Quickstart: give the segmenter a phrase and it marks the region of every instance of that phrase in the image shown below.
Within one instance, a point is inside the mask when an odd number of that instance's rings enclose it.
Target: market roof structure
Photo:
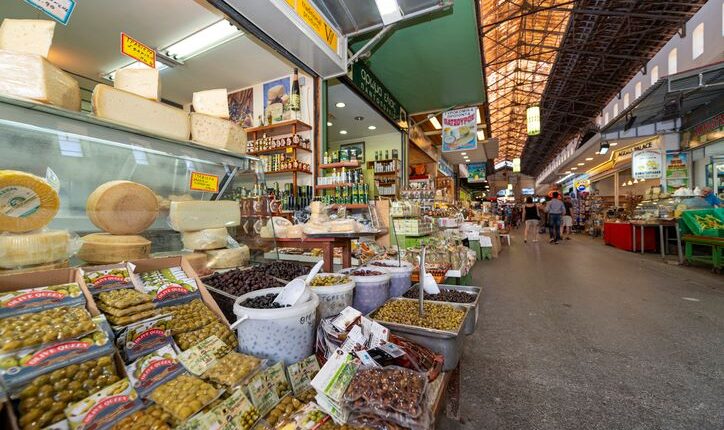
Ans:
[[[685,27],[685,23],[704,4],[705,0],[674,1],[620,0],[481,0],[481,30],[490,105],[492,135],[500,140],[500,159],[508,160],[521,156],[523,173],[537,174],[562,147],[594,128],[594,121],[604,107],[620,90],[676,32]],[[526,134],[525,109],[539,103],[541,110],[541,133],[531,138]]]

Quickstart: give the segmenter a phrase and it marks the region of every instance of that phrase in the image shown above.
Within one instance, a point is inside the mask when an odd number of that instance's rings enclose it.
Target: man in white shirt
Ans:
[[[559,192],[553,192],[551,200],[547,204],[545,209],[548,215],[548,221],[550,228],[550,237],[551,235],[550,243],[557,244],[561,239],[561,230],[560,232],[562,216],[565,214],[566,210],[564,203],[559,198]]]

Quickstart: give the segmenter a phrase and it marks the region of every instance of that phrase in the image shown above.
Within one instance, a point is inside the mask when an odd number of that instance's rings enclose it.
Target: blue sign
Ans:
[[[56,21],[66,26],[76,5],[76,0],[25,0],[25,2],[42,11]]]
[[[486,163],[484,162],[482,163],[472,163],[467,165],[468,173],[468,183],[482,182],[486,181]]]

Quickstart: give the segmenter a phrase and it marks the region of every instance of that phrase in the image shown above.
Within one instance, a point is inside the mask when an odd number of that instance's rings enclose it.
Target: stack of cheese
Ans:
[[[82,245],[77,257],[91,264],[107,264],[148,257],[151,249],[151,242],[138,234],[145,230],[154,223],[158,215],[159,207],[156,195],[147,186],[129,181],[111,181],[100,186],[88,197],[86,205],[86,213],[93,224],[105,232],[86,235],[82,239]]]
[[[67,266],[68,259],[73,253],[71,235],[67,230],[48,230],[44,228],[53,220],[59,209],[60,200],[57,191],[44,179],[25,172],[10,170],[0,170],[0,274],[7,274],[11,271],[49,269]]]
[[[238,201],[181,201],[171,202],[169,220],[171,227],[175,230],[181,232],[184,248],[204,253],[207,257],[207,267],[211,269],[220,269],[244,266],[250,261],[250,252],[248,247],[244,245],[237,247],[228,248],[229,238],[227,227],[240,226],[240,209]]]
[[[236,153],[246,153],[246,134],[241,126],[229,120],[230,116],[228,105],[228,95],[226,89],[215,89],[193,93],[192,103],[194,111],[191,115],[191,133],[193,141],[205,146],[224,149]]]
[[[349,218],[340,218],[332,220],[325,212],[321,202],[315,201],[310,204],[311,212],[310,219],[304,226],[302,231],[306,234],[343,233],[354,233],[359,231],[363,228],[356,220]]]
[[[4,19],[0,25],[0,93],[16,97],[20,97],[80,112],[81,102],[80,89],[77,81],[47,60],[54,33],[55,22],[46,20],[26,20]]]

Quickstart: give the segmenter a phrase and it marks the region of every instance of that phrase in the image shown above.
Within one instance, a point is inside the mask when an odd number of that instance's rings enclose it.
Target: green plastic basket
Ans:
[[[682,219],[686,225],[694,235],[714,237],[724,237],[724,228],[705,228],[697,221],[697,216],[705,216],[710,215],[718,219],[721,224],[724,224],[724,208],[713,208],[711,209],[707,209],[687,210],[682,213]]]

